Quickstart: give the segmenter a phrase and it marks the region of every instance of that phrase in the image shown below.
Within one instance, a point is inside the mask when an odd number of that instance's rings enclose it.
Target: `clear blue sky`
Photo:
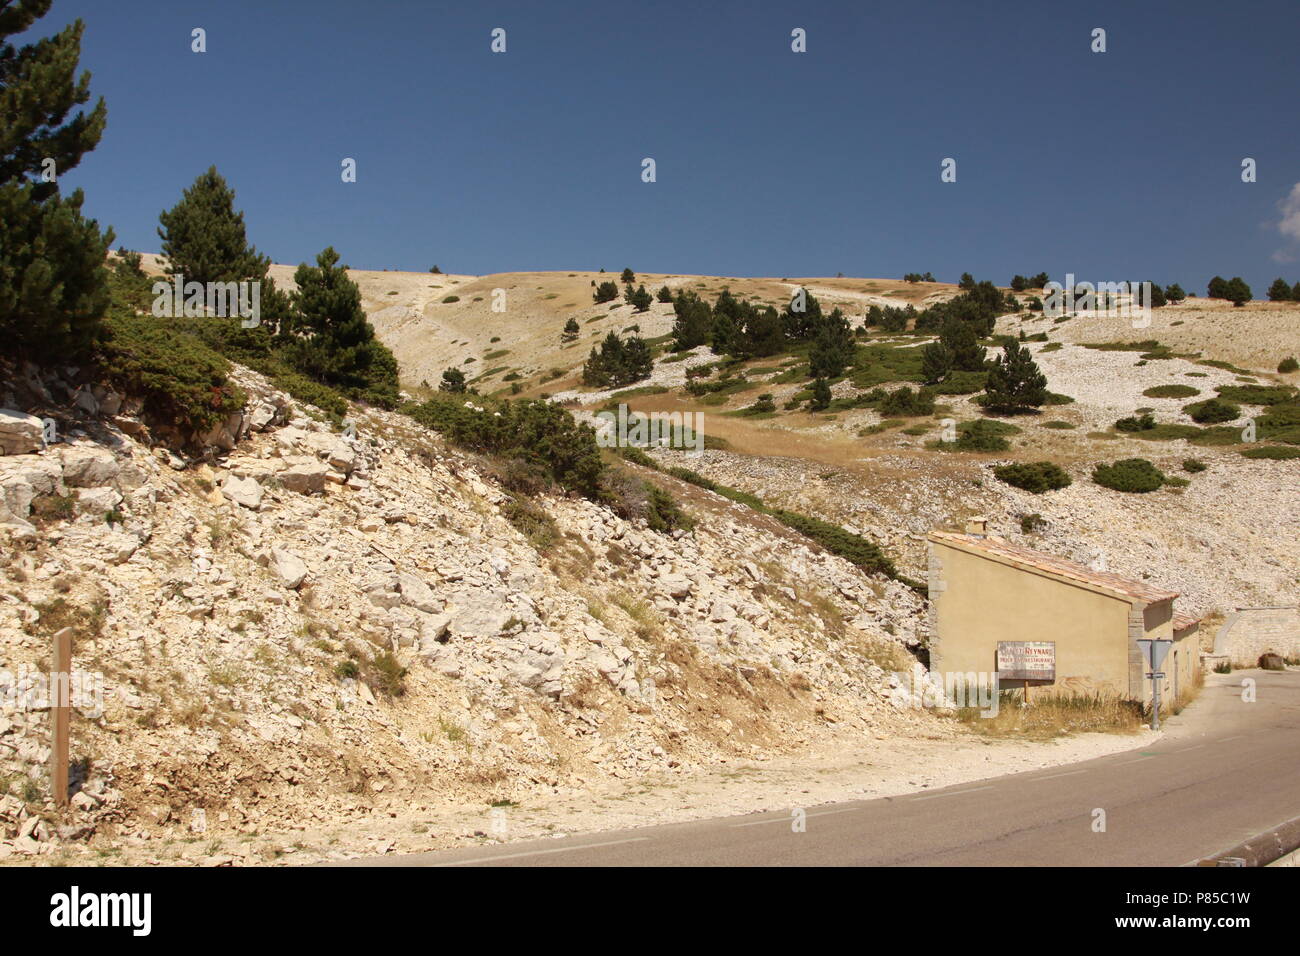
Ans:
[[[157,216],[211,163],[234,185],[254,243],[276,261],[297,263],[332,243],[353,267],[481,273],[521,270],[615,269],[732,275],[898,275],[927,270],[950,282],[964,271],[1005,284],[1015,272],[1102,281],[1147,278],[1199,292],[1213,273],[1246,277],[1258,298],[1276,274],[1300,281],[1300,256],[1278,229],[1279,204],[1300,180],[1300,4],[1294,0],[1143,2],[656,2],[436,3],[413,0],[58,0],[37,29],[48,33],[78,16],[87,22],[82,61],[110,112],[104,141],[63,183],[86,188],[88,213],[113,226],[126,247],[157,252]],[[507,53],[488,50],[493,27],[507,29]],[[358,183],[340,182],[342,158],[358,161]],[[1106,28],[1108,52],[1090,53],[1092,28]],[[1241,158],[1258,160],[1258,182],[1241,182]],[[207,54],[190,52],[192,28],[207,30]],[[808,53],[791,53],[790,31],[806,29]],[[658,182],[641,183],[641,159],[656,159]],[[957,159],[957,183],[940,182],[940,162]]]

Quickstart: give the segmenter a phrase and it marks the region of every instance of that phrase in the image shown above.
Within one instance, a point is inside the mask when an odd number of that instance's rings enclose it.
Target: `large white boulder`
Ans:
[[[285,489],[302,494],[318,494],[323,492],[329,470],[327,465],[313,458],[302,457],[291,460],[288,467],[281,471],[278,476]]]
[[[63,464],[63,477],[65,484],[71,487],[99,487],[111,485],[117,477],[120,469],[119,463],[111,451],[99,447],[79,445],[70,445],[61,449],[61,457]]]
[[[286,587],[296,589],[302,584],[308,573],[307,565],[299,556],[286,550],[278,548],[272,548],[272,564],[274,570]]]
[[[43,447],[43,427],[41,418],[12,409],[0,409],[0,454],[7,455],[25,454],[38,451]]]
[[[262,487],[257,480],[251,477],[241,478],[232,474],[223,485],[221,491],[224,497],[243,507],[256,511],[261,505],[264,493]]]

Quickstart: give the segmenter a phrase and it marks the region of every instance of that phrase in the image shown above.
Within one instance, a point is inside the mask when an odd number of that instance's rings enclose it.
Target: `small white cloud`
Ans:
[[[1292,187],[1290,194],[1278,203],[1282,216],[1277,225],[1278,230],[1285,236],[1294,241],[1300,241],[1300,182]]]
[[[1282,216],[1276,223],[1276,227],[1280,234],[1289,241],[1290,248],[1281,249],[1273,254],[1273,259],[1282,263],[1295,260],[1295,247],[1300,244],[1300,183],[1295,183],[1289,194],[1277,204]]]

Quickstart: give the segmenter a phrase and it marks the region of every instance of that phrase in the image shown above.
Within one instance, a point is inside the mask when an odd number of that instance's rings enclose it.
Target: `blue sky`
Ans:
[[[120,245],[157,252],[157,216],[211,163],[234,185],[254,243],[277,261],[297,263],[332,243],[353,267],[466,272],[591,269],[734,275],[898,275],[917,270],[954,282],[963,270],[1004,284],[1016,272],[1101,281],[1151,279],[1200,292],[1211,274],[1242,275],[1260,296],[1276,274],[1300,281],[1300,226],[1289,240],[1279,229],[1279,204],[1300,180],[1300,123],[1296,122],[1300,5],[1295,2],[846,2],[434,3],[417,0],[58,0],[37,29],[48,33],[79,16],[87,22],[82,61],[110,109],[106,137],[62,183],[86,188],[88,213],[116,228]],[[507,53],[489,52],[492,28],[507,29]],[[340,182],[342,158],[358,160],[358,182]],[[1241,182],[1242,157],[1258,161],[1257,183]],[[1107,29],[1107,53],[1089,51],[1094,27]],[[208,53],[189,50],[194,27],[206,29]],[[957,182],[939,181],[944,157],[957,159]],[[657,183],[641,182],[642,157],[656,159]],[[790,32],[807,30],[807,53],[792,53]]]

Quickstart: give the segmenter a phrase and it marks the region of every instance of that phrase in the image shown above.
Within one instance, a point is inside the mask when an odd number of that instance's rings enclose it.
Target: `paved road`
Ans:
[[[805,833],[793,833],[789,810],[556,839],[357,861],[369,865],[435,866],[796,865],[1180,865],[1228,849],[1247,838],[1300,815],[1300,670],[1284,672],[1240,671],[1228,676],[1210,674],[1200,700],[1168,722],[1164,739],[1148,748],[1039,771],[1003,776],[935,791],[808,808]],[[1257,682],[1257,702],[1244,704],[1240,680],[1249,676]],[[1095,809],[1105,810],[1105,832],[1093,832]]]

